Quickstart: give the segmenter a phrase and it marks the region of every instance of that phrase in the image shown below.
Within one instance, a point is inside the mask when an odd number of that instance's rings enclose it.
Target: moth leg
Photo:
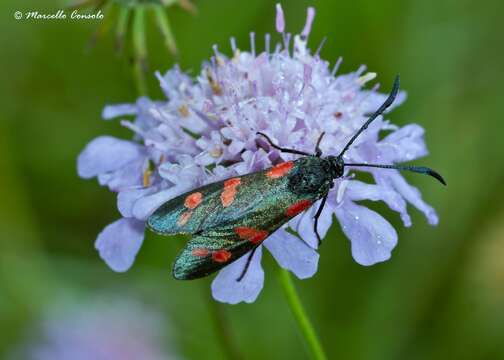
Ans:
[[[261,132],[257,132],[257,134],[262,136],[266,139],[270,146],[282,152],[300,155],[308,156],[312,155],[311,154],[301,151],[293,149],[285,148],[283,148],[273,143],[271,139],[265,134]]]
[[[322,132],[319,137],[316,144],[315,151],[315,156],[317,157],[321,157],[322,153],[322,150],[320,148],[320,144],[325,134],[325,132]]]
[[[238,278],[237,277],[236,281],[239,282],[243,279],[247,272],[250,265],[252,259],[254,255],[257,248],[258,248],[257,246],[253,248],[248,257],[247,260],[246,264],[242,272]]]
[[[320,234],[318,232],[318,221],[326,202],[328,195],[326,194],[322,199],[322,201],[314,217],[314,231],[316,235],[318,242],[318,246],[320,246],[322,241]]]

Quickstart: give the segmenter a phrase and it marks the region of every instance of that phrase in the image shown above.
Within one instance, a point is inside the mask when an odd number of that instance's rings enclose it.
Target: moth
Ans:
[[[313,154],[293,149],[278,147],[265,133],[257,132],[274,148],[282,152],[303,156],[296,160],[284,162],[264,170],[208,184],[181,195],[165,203],[150,216],[147,223],[149,228],[161,235],[190,234],[192,237],[177,257],[173,269],[173,276],[177,279],[194,279],[204,277],[222,268],[250,252],[244,270],[236,280],[241,281],[245,275],[255,250],[266,239],[286,222],[309,208],[316,202],[322,199],[314,218],[314,231],[320,244],[321,239],[317,229],[318,221],[335,180],[343,176],[345,167],[370,167],[403,170],[429,175],[446,185],[442,176],[430,168],[424,167],[387,164],[344,163],[343,156],[364,130],[393,103],[399,88],[399,76],[396,76],[391,93],[386,100],[353,136],[338,156],[323,156],[319,146],[323,138],[324,132],[319,137]]]

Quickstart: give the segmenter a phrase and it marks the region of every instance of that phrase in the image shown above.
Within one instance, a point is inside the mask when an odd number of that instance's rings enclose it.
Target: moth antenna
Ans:
[[[389,165],[375,164],[353,163],[345,163],[344,166],[363,167],[370,167],[379,168],[394,169],[402,171],[409,171],[422,174],[428,175],[436,179],[441,183],[446,186],[446,182],[442,176],[437,172],[427,167],[419,166],[397,165]]]
[[[373,121],[387,109],[394,101],[397,95],[399,88],[400,79],[399,75],[396,75],[391,92],[388,97],[385,101],[376,112],[374,112],[364,124],[354,135],[346,145],[337,157],[341,158],[343,155],[349,148],[358,137],[371,123]]]
[[[277,145],[273,143],[273,141],[265,134],[261,132],[257,132],[255,133],[262,136],[266,139],[270,146],[282,152],[307,156],[312,155],[306,152],[301,151],[294,149],[284,148]]]

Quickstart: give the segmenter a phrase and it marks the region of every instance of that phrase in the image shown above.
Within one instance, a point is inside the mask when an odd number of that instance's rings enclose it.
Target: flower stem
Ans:
[[[134,56],[134,62],[133,67],[134,77],[138,93],[141,97],[147,94],[147,84],[145,75],[147,71],[147,53],[145,33],[145,11],[144,6],[140,5],[135,8],[132,27],[132,33]]]
[[[229,323],[223,308],[221,304],[216,301],[212,298],[206,295],[209,309],[214,325],[216,331],[216,335],[220,341],[221,347],[226,359],[231,360],[236,360],[243,359],[237,346],[233,341],[232,332],[230,328]],[[209,290],[205,289],[205,293]]]
[[[326,356],[321,344],[313,327],[305,311],[297,293],[289,271],[288,271],[278,266],[278,276],[288,303],[304,338],[308,346],[312,358],[318,360],[325,360]]]
[[[176,42],[173,33],[171,29],[170,23],[166,14],[165,8],[161,5],[157,5],[153,7],[157,22],[160,30],[163,36],[165,44],[168,50],[172,55],[176,56],[178,52]]]

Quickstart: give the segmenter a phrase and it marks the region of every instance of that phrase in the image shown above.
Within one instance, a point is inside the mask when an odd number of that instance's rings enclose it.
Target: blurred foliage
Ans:
[[[196,13],[196,7],[188,0],[84,0],[71,3],[70,9],[75,11],[89,9],[88,14],[101,14],[106,17],[101,20],[89,42],[90,48],[94,47],[97,41],[108,33],[114,31],[115,43],[115,49],[119,56],[130,43],[126,40],[131,37],[131,46],[127,48],[132,52],[131,58],[133,63],[132,68],[139,95],[145,95],[147,91],[146,77],[149,72],[148,59],[148,52],[146,44],[146,15],[153,17],[164,44],[171,55],[176,57],[178,53],[176,42],[167,13],[169,8],[177,5],[189,12]]]
[[[429,227],[417,211],[412,210],[414,227],[403,230],[397,216],[381,205],[371,204],[396,224],[401,239],[390,261],[368,268],[353,263],[348,242],[335,225],[321,250],[320,270],[314,278],[296,284],[331,359],[504,359],[503,267],[504,245],[504,187],[502,93],[504,53],[501,21],[502,5],[500,1],[441,0],[327,1],[284,1],[288,30],[302,29],[307,5],[315,5],[317,14],[310,42],[315,49],[324,36],[329,37],[321,53],[328,61],[344,55],[343,72],[354,70],[363,63],[379,74],[379,81],[388,89],[395,73],[400,73],[410,99],[390,116],[398,124],[417,122],[425,127],[431,156],[418,162],[440,170],[449,183],[447,189],[421,176],[407,175],[411,182],[421,188],[426,200],[439,211],[441,222],[437,228]],[[8,352],[10,346],[20,342],[46,306],[69,293],[125,292],[164,309],[182,356],[189,359],[218,359],[223,356],[208,310],[210,279],[192,282],[177,282],[170,278],[170,265],[182,243],[148,234],[134,267],[124,275],[111,272],[93,250],[93,240],[104,226],[118,217],[114,195],[94,181],[83,181],[76,176],[76,156],[88,141],[103,133],[126,137],[131,135],[116,123],[99,120],[104,104],[133,101],[136,94],[128,58],[115,57],[112,38],[106,38],[90,53],[86,51],[86,43],[96,27],[97,21],[54,21],[14,20],[14,11],[37,10],[51,12],[63,7],[61,0],[0,1],[0,32],[2,80],[0,84],[0,166],[0,333],[0,354]],[[255,31],[259,39],[264,32],[274,32],[274,1],[196,0],[197,16],[174,7],[169,19],[177,41],[181,68],[197,73],[201,61],[211,56],[213,43],[223,50],[229,47],[228,37],[235,36],[239,45],[248,49],[248,31]],[[266,286],[254,305],[223,306],[230,332],[246,359],[305,359],[304,347],[272,272],[273,262],[266,256]],[[151,21],[146,33],[151,69],[164,71],[174,64]],[[162,96],[152,75],[148,84],[153,98]]]

